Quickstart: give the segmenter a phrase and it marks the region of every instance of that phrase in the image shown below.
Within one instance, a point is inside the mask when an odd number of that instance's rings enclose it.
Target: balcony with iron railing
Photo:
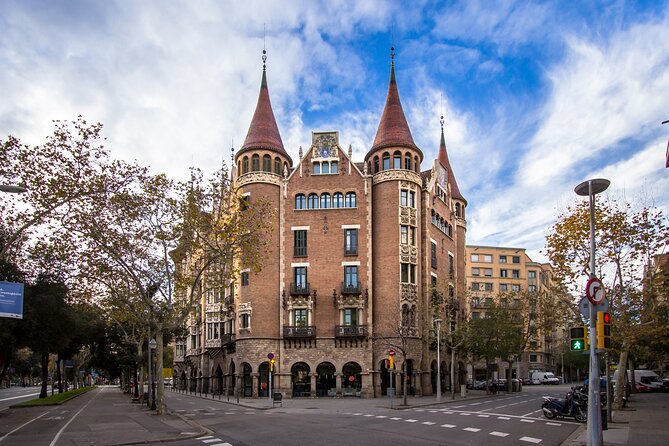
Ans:
[[[290,294],[293,295],[309,295],[310,293],[310,283],[306,282],[308,283],[291,283],[290,286]]]
[[[368,332],[367,325],[336,325],[335,328],[335,338],[349,338],[368,337]]]
[[[340,286],[341,294],[361,294],[362,290],[362,288],[360,282],[352,283],[341,282]]]
[[[284,338],[314,338],[316,335],[316,326],[283,326],[283,334]]]

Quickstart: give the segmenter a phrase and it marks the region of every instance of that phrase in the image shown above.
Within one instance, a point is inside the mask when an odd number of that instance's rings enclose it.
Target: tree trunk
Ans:
[[[451,368],[450,372],[451,390],[451,397],[454,401],[455,397],[455,350],[451,348]]]
[[[403,369],[402,367],[403,373],[403,405],[406,406],[408,405],[407,400],[407,362],[406,355],[403,355]]]
[[[624,341],[623,344],[619,359],[617,371],[617,377],[614,395],[614,408],[617,410],[621,410],[623,406],[623,398],[626,386],[625,384],[627,373],[626,374],[627,366],[627,360],[629,353],[629,345],[628,341]]]
[[[42,383],[39,398],[42,399],[48,396],[47,384],[48,378],[48,373],[49,353],[42,353],[41,356],[42,378]]]
[[[133,368],[133,377],[132,381],[134,384],[134,397],[137,398],[139,397],[138,378],[138,366],[137,362],[135,362]]]
[[[56,370],[58,386],[58,393],[63,393],[62,377],[61,372],[61,367],[60,367],[62,360],[61,361],[60,356],[58,353],[56,361]]]
[[[157,381],[154,385],[156,385],[156,402],[157,414],[162,414],[165,412],[164,395],[163,361],[163,330],[161,326],[158,326],[156,333],[156,368],[154,375]]]
[[[137,357],[141,365],[139,369],[139,393],[138,397],[144,395],[144,366],[142,346],[142,340],[137,342]]]

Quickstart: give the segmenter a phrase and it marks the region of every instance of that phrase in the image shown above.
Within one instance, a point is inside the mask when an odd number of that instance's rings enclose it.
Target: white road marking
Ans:
[[[392,420],[396,421],[398,420],[402,420],[402,418],[397,417],[393,417],[389,419]]]
[[[460,405],[458,406],[453,406],[453,409],[457,409],[459,408],[466,407],[466,405]]]
[[[472,413],[462,412],[461,411],[460,415],[465,416],[470,416],[471,414]]]
[[[544,423],[547,425],[554,426],[562,426],[562,424],[560,423],[548,422]]]
[[[197,438],[197,440],[202,440],[214,438],[213,437],[212,435],[208,435],[210,436],[205,436]]]
[[[479,416],[477,417],[487,418],[490,416],[486,414],[480,414],[476,416]]]
[[[233,412],[226,412],[223,414],[228,415],[233,415],[237,413]]]
[[[383,419],[383,418],[387,418],[387,416],[383,415],[377,415],[376,418]]]
[[[1,437],[0,438],[0,442],[2,442],[5,438],[29,424],[38,419],[49,413],[51,411],[48,411],[36,417],[25,423]]]
[[[495,431],[491,432],[490,431],[490,435],[501,437],[505,437],[509,435],[508,433],[499,432]]]
[[[365,414],[364,417],[372,417],[375,415],[371,414]]]
[[[218,438],[212,438],[210,439],[202,440],[203,443],[207,444],[215,442],[221,442],[222,440]]]
[[[534,423],[535,421],[536,420],[532,420],[521,418],[520,421],[523,422],[530,423]]]
[[[419,421],[415,419],[408,419],[404,421],[412,423]]]
[[[39,395],[39,393],[30,393],[32,394],[28,394],[17,396],[0,399],[0,401],[4,401],[21,398],[25,398],[37,395]]]
[[[364,415],[362,413],[353,413],[353,415],[357,416]]]
[[[543,440],[531,437],[522,437],[519,440],[533,443],[537,444],[541,442]]]
[[[94,401],[97,397],[99,395],[105,390],[102,389],[94,395],[84,406],[75,413],[72,417],[57,433],[52,441],[49,446],[54,446],[57,442],[60,436],[74,419],[85,409],[87,408],[90,403]]]
[[[433,425],[437,423],[433,422],[431,422],[427,421],[420,424],[427,425]]]
[[[465,428],[463,428],[464,431],[475,432],[479,432],[481,429],[469,427]]]
[[[479,402],[476,403],[471,403],[470,406],[474,406],[482,404]]]
[[[445,424],[441,425],[441,427],[448,428],[452,428],[456,427],[456,425],[448,424]]]
[[[508,420],[512,419],[509,417],[499,416],[496,418],[503,420]]]

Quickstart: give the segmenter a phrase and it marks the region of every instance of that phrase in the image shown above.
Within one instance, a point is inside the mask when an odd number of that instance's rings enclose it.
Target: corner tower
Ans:
[[[400,337],[409,340],[408,351],[420,353],[421,285],[420,280],[421,262],[420,243],[422,178],[420,172],[420,165],[424,155],[414,142],[400,100],[394,68],[394,48],[391,48],[391,66],[389,86],[385,105],[373,144],[365,158],[367,172],[372,175],[373,243],[373,274],[374,280],[373,295],[374,301],[373,332],[376,339]],[[375,342],[374,360],[383,373],[387,343]],[[420,365],[420,358],[411,353],[407,357],[407,377],[412,380],[413,370]]]
[[[267,235],[271,241],[270,248],[265,256],[261,271],[255,272],[240,259],[241,277],[236,281],[234,301],[235,312],[230,316],[234,317],[236,340],[236,354],[231,357],[237,371],[246,375],[248,371],[239,368],[248,367],[249,363],[260,364],[259,369],[251,372],[258,372],[260,381],[267,382],[269,364],[266,357],[266,352],[277,351],[279,347],[280,329],[277,323],[280,314],[281,254],[281,223],[283,219],[282,194],[289,170],[292,166],[292,160],[285,150],[271,105],[266,74],[266,53],[263,49],[263,70],[258,102],[243,145],[236,155],[235,160],[238,175],[235,184],[239,197],[252,205],[256,200],[267,200],[276,211],[267,217],[271,222],[271,233]],[[243,392],[249,396],[258,396],[258,385],[249,386]]]

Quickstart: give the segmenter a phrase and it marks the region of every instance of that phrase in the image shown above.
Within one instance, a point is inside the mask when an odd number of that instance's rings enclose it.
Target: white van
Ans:
[[[560,380],[551,372],[540,372],[536,371],[531,374],[530,378],[533,383],[538,381],[542,384],[559,384]]]
[[[662,381],[658,375],[658,374],[651,370],[640,369],[638,370],[634,370],[634,379],[635,383],[640,384],[648,388],[652,391],[658,391],[662,390]],[[628,386],[632,381],[632,371],[627,369],[627,380]],[[615,386],[618,376],[618,369],[614,373],[612,381]]]

